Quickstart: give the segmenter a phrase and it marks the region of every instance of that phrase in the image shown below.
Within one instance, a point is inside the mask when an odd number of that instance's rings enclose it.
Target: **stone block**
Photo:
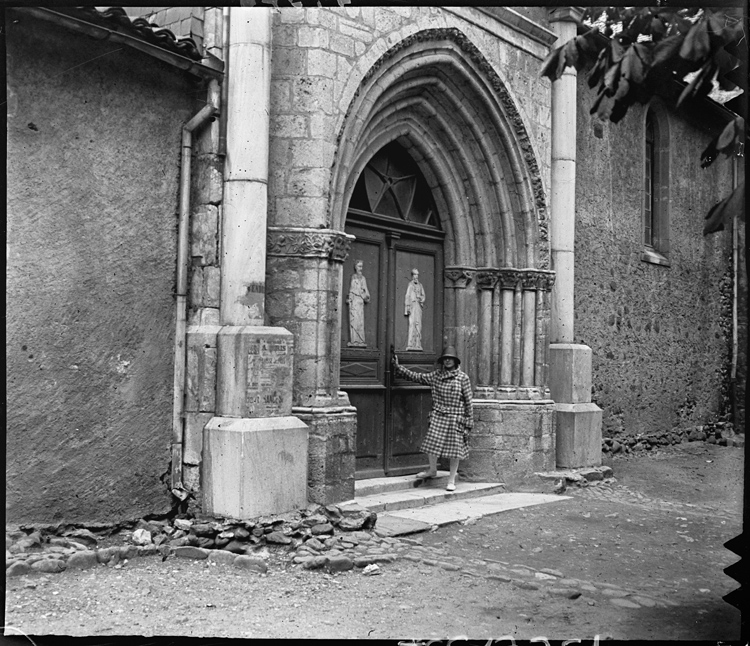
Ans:
[[[596,404],[590,403],[566,404],[561,403],[556,404],[557,412],[556,437],[556,454],[557,468],[574,468],[601,465],[602,423],[602,411]]]
[[[208,265],[215,264],[217,259],[218,219],[218,207],[214,205],[200,205],[193,214],[191,220],[191,255],[194,259],[199,258],[201,265]]]
[[[294,416],[247,419],[214,417],[204,429],[202,478],[204,511],[210,515],[245,519],[253,518],[265,514],[275,514],[306,507],[307,499],[308,431],[306,424]]]
[[[183,463],[190,465],[199,465],[202,459],[203,437],[203,430],[206,425],[214,415],[210,412],[203,412],[199,413],[185,413],[185,424],[183,454]]]
[[[185,398],[185,410],[192,412],[215,411],[216,375],[217,347],[217,336],[221,328],[217,326],[206,327],[196,326],[189,326],[187,330],[187,380]]]
[[[284,417],[290,415],[292,403],[292,375],[294,343],[292,333],[284,329],[259,326],[223,327],[218,336],[218,361],[216,414],[243,418]]]
[[[588,346],[579,344],[550,344],[549,367],[549,384],[551,396],[555,402],[571,404],[591,402],[592,366],[592,351]]]

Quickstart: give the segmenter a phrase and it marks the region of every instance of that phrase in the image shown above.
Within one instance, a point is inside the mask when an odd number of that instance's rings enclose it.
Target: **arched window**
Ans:
[[[647,111],[645,121],[643,183],[643,206],[642,231],[644,250],[641,258],[647,262],[669,266],[669,149],[667,117],[661,110],[650,107]]]

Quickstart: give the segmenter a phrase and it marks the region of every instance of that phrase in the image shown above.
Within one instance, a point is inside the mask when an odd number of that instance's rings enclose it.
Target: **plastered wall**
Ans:
[[[118,45],[101,43],[28,18],[7,25],[8,113],[8,250],[6,310],[7,456],[6,460],[7,522],[102,522],[168,511],[171,500],[162,479],[170,461],[177,206],[181,124],[195,111],[192,102],[196,91],[181,73],[151,58]]]
[[[593,351],[593,401],[602,408],[604,434],[654,432],[703,422],[724,411],[726,374],[729,359],[730,323],[731,251],[729,235],[725,232],[703,237],[704,214],[731,191],[731,165],[723,158],[707,169],[700,169],[700,153],[712,137],[699,121],[689,122],[669,111],[669,267],[643,262],[642,222],[645,107],[635,105],[619,124],[602,124],[597,137],[589,108],[594,98],[583,78],[579,78],[575,261],[575,341],[589,345]]]

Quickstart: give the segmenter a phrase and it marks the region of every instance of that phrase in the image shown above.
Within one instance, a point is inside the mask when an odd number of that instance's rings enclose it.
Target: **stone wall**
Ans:
[[[171,498],[162,480],[170,465],[177,206],[181,124],[197,110],[192,102],[197,92],[183,73],[139,52],[101,43],[22,16],[7,25],[8,145],[8,235],[6,347],[7,373],[7,518],[8,522],[93,522],[167,512]]]
[[[544,184],[549,184],[549,115],[550,97],[548,80],[538,78],[539,66],[547,50],[541,43],[471,7],[448,9],[433,7],[383,7],[297,8],[284,7],[274,13],[271,136],[269,190],[269,224],[320,227],[333,226],[328,212],[330,173],[336,150],[336,139],[354,94],[365,75],[386,51],[408,36],[427,29],[454,28],[463,32],[491,64],[508,90],[528,131]]]
[[[645,107],[635,105],[619,124],[597,124],[588,112],[594,97],[583,78],[579,78],[576,214],[575,313],[575,342],[589,345],[593,351],[593,401],[603,409],[603,430],[606,435],[650,433],[702,423],[723,412],[722,396],[728,364],[731,333],[724,323],[731,312],[722,301],[722,281],[731,269],[730,235],[724,232],[705,237],[701,234],[706,211],[732,189],[730,163],[722,158],[706,169],[700,169],[700,153],[713,135],[704,127],[668,112],[670,169],[669,187],[669,267],[642,261],[642,219]]]

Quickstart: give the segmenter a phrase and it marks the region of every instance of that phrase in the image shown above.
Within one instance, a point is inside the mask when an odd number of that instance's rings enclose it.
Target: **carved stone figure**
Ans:
[[[419,280],[419,272],[416,268],[412,270],[412,279],[408,286],[405,298],[405,314],[408,318],[408,324],[407,351],[422,351],[422,312],[425,300],[425,292],[423,287]]]
[[[355,262],[355,272],[351,277],[349,292],[347,302],[349,306],[349,321],[350,339],[347,345],[350,347],[366,347],[364,315],[364,305],[370,301],[370,295],[367,286],[366,280],[363,274],[363,261],[359,260]]]

